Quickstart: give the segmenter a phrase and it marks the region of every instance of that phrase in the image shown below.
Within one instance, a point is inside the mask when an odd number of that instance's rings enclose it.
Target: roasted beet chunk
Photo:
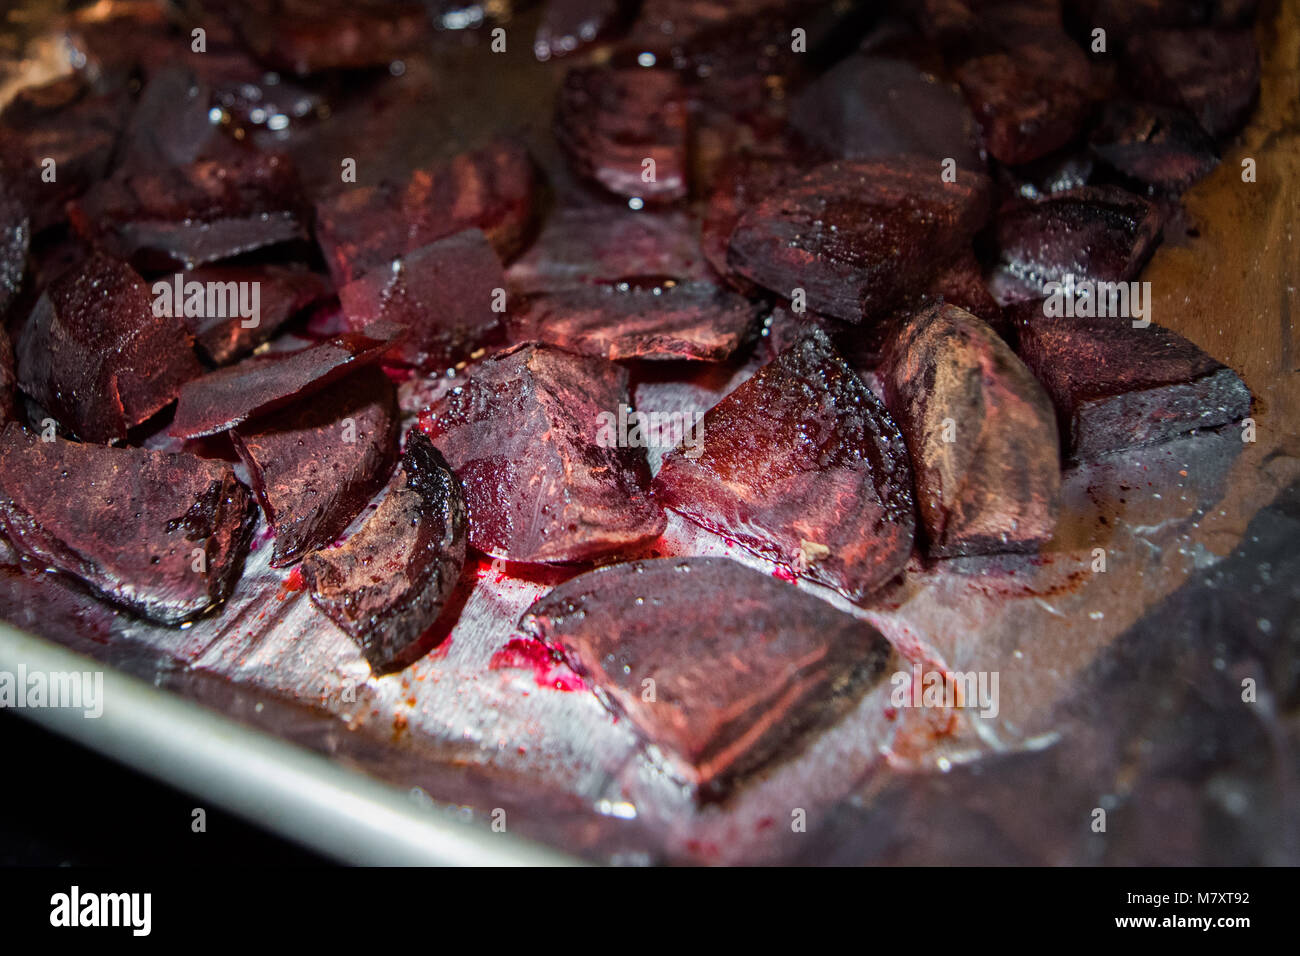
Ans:
[[[925,291],[924,298],[930,300],[940,300],[959,307],[979,317],[1001,334],[1005,328],[1002,310],[990,292],[984,278],[980,264],[971,250],[966,250],[939,271]]]
[[[630,0],[548,0],[534,42],[534,54],[541,61],[570,54],[604,38],[624,25],[631,6]]]
[[[556,135],[576,172],[618,195],[654,201],[673,201],[687,196],[687,113],[684,89],[677,73],[639,68],[580,67],[569,70],[559,95],[556,118]]]
[[[795,288],[805,289],[808,309],[852,322],[879,318],[905,291],[925,283],[942,262],[965,250],[988,214],[988,180],[980,174],[961,171],[955,183],[942,182],[939,163],[927,157],[899,157],[879,162],[835,162],[820,167],[775,192],[741,217],[730,239],[728,263],[745,277],[790,299]]]
[[[881,372],[889,407],[902,427],[916,476],[917,502],[932,557],[1033,550],[1051,538],[1057,520],[1060,464],[1056,421],[1048,395],[1007,345],[980,319],[954,306],[936,305],[906,320],[886,350]]]
[[[401,327],[406,334],[387,357],[391,361],[429,371],[450,366],[499,337],[505,302],[505,278],[501,263],[485,235],[477,228],[451,235],[393,261],[388,267],[374,269],[340,289],[339,299],[350,324],[357,329],[381,319]]]
[[[458,155],[448,163],[416,171],[406,183],[350,187],[317,205],[317,238],[337,285],[342,286],[375,267],[387,267],[394,259],[434,241],[472,227],[483,230],[502,259],[509,260],[522,248],[535,212],[536,173],[526,151],[509,140],[495,140],[483,149]]]
[[[37,302],[17,346],[17,374],[22,389],[83,440],[101,442],[125,438],[129,428],[141,424],[175,399],[183,385],[203,372],[190,346],[190,336],[177,319],[155,313],[153,297],[143,280],[127,264],[97,253],[53,282]]]
[[[431,409],[426,430],[464,483],[469,513],[471,544],[487,554],[525,563],[582,561],[643,547],[662,533],[666,519],[643,487],[649,475],[643,449],[618,447],[605,425],[628,403],[627,371],[600,358],[578,356],[550,347],[526,344],[491,357],[472,369],[468,381],[452,391]]]
[[[233,443],[249,470],[255,492],[276,535],[271,565],[280,568],[333,541],[383,485],[394,462],[397,433],[396,391],[387,376],[378,368],[367,368],[341,381],[324,392],[237,427],[231,434]]]
[[[308,223],[297,174],[285,156],[248,153],[237,158],[203,161],[150,173],[133,174],[126,170],[95,186],[69,209],[77,232],[144,270],[190,268],[289,241],[308,238]]]
[[[1159,442],[1198,428],[1213,428],[1248,416],[1252,395],[1238,376],[1185,338],[1156,324],[1136,329],[1129,319],[1048,317],[1028,303],[1020,312],[1019,347],[1021,356],[1046,387],[1055,405],[1068,452],[1074,459],[1087,460],[1117,449]]]
[[[1122,281],[1135,277],[1150,256],[1162,228],[1155,206],[1140,198],[1116,187],[1086,187],[1003,211],[998,218],[995,233],[1001,259],[991,279],[992,293],[1003,303],[1043,298],[1047,282],[1064,282],[1069,275],[1076,281]]]
[[[109,600],[169,626],[196,617],[225,600],[237,581],[256,518],[255,504],[228,466],[188,455],[56,441],[38,441],[11,422],[0,439],[0,527],[17,550],[35,561],[77,577]]]
[[[1125,48],[1125,59],[1132,76],[1134,88],[1145,96],[1172,106],[1180,106],[1190,111],[1210,135],[1222,137],[1234,132],[1244,124],[1256,99],[1260,80],[1259,52],[1253,29],[1234,31],[1206,29],[1191,30],[1156,30],[1132,38]]]
[[[1091,150],[1104,162],[1121,173],[1146,184],[1173,191],[1185,189],[1210,172],[1219,162],[1214,142],[1195,119],[1184,110],[1134,102],[1117,101],[1107,104],[1101,121],[1090,136]]]
[[[801,170],[786,158],[761,155],[740,154],[729,159],[722,164],[713,180],[701,227],[701,249],[713,271],[742,293],[753,295],[760,292],[752,283],[738,274],[728,263],[728,250],[731,237],[740,218],[747,210],[771,194],[785,182],[798,176]]]
[[[376,362],[398,337],[399,329],[378,324],[363,332],[347,333],[323,343],[290,353],[253,357],[199,378],[182,389],[175,417],[169,431],[174,437],[195,438],[226,431],[253,417],[284,407],[299,398],[311,394],[368,363]]]
[[[31,236],[31,221],[23,205],[5,183],[0,182],[0,324],[4,321],[7,310],[20,291],[26,269],[26,262]]]
[[[656,749],[670,772],[692,787],[701,802],[724,798],[746,777],[778,757],[790,755],[808,734],[840,717],[885,670],[890,646],[874,628],[795,588],[726,558],[642,560],[600,569],[567,581],[539,600],[521,617],[520,630],[562,651],[569,663],[593,684],[603,703],[629,718],[646,743]],[[642,693],[647,681],[654,681],[653,701]]]
[[[711,409],[681,447],[666,458],[653,484],[656,497],[667,507],[816,582],[833,587],[855,601],[863,599],[901,571],[911,553],[915,521],[906,449],[897,427],[864,382],[833,349],[823,332],[811,331]]]
[[[182,274],[182,290],[191,283],[202,283],[205,304],[200,314],[191,314],[194,310],[184,309],[183,322],[195,337],[197,345],[214,365],[228,364],[270,339],[279,328],[313,303],[329,295],[332,288],[326,276],[297,267],[268,266],[208,266]],[[224,308],[208,309],[206,304],[208,289],[214,289],[214,302],[228,303]],[[229,306],[233,301],[249,306],[244,311]]]
[[[429,28],[428,19],[423,5],[412,0],[235,0],[226,13],[253,54],[273,68],[303,75],[322,71],[385,65],[412,49]]]
[[[755,322],[755,307],[747,300],[708,281],[679,283],[671,280],[638,285],[626,282],[608,286],[583,287],[536,298],[514,330],[515,338],[546,342],[573,352],[604,357],[614,361],[630,359],[666,359],[723,361],[736,351]]]
[[[381,505],[341,547],[310,554],[302,565],[304,582],[311,588],[312,601],[356,641],[375,672],[387,672],[410,662],[411,653],[419,651],[419,638],[438,618],[461,573],[467,549],[467,517],[465,499],[460,482],[426,436],[412,430],[398,471]]]

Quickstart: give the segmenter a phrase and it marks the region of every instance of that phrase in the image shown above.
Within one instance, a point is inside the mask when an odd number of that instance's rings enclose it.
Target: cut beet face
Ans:
[[[228,466],[189,455],[36,439],[11,422],[0,438],[0,526],[13,546],[28,558],[78,578],[106,598],[161,624],[176,625],[202,614],[224,601],[236,584],[256,519],[256,508],[250,495]]]
[[[234,0],[224,11],[252,53],[272,68],[303,75],[329,70],[385,66],[413,49],[430,28],[425,6],[413,0]]]
[[[482,229],[504,262],[516,255],[525,243],[535,212],[537,186],[535,169],[525,149],[510,140],[496,139],[482,149],[461,154],[444,164],[415,171],[407,183],[351,186],[317,205],[317,238],[336,283],[341,287],[373,268],[385,267],[406,253],[468,228]]]
[[[232,442],[249,470],[255,492],[276,537],[270,565],[280,568],[335,540],[386,481],[396,455],[398,416],[394,386],[381,369],[365,368],[318,394],[273,413],[245,423],[231,432]]]
[[[742,216],[731,236],[727,264],[745,277],[789,299],[797,288],[805,289],[807,308],[853,323],[883,317],[906,291],[924,285],[942,262],[969,248],[973,234],[983,225],[989,210],[989,182],[984,175],[961,170],[955,183],[942,182],[940,164],[927,157],[897,157],[887,161],[829,163],[784,186]]]
[[[1183,337],[1156,324],[1136,329],[1129,319],[1046,317],[1041,308],[1028,303],[1018,311],[1020,355],[1046,387],[1055,404],[1068,455],[1085,461],[1114,450],[1163,441],[1195,429],[1214,428],[1248,416],[1252,395],[1238,376]]]
[[[526,344],[492,356],[472,369],[465,384],[453,389],[422,417],[422,427],[447,458],[464,484],[470,521],[470,543],[488,555],[524,562],[575,562],[640,549],[655,540],[665,527],[664,515],[645,489],[649,472],[643,447],[620,447],[609,425],[628,402],[627,371],[603,359],[575,355],[551,347]]]
[[[404,336],[386,358],[390,361],[428,371],[449,367],[500,337],[505,303],[505,278],[500,260],[484,233],[475,228],[441,239],[396,259],[387,267],[374,269],[339,290],[339,300],[351,326],[360,329],[379,319],[403,328]]]
[[[1219,162],[1214,142],[1192,115],[1184,110],[1129,101],[1114,101],[1106,105],[1101,121],[1090,136],[1090,146],[1094,154],[1113,169],[1136,180],[1166,190],[1181,191],[1208,174]]]
[[[153,295],[141,277],[125,263],[97,253],[53,281],[35,304],[17,346],[17,374],[21,388],[80,438],[101,443],[126,437],[128,429],[145,421],[177,398],[182,386],[203,373],[190,345],[190,335],[176,318],[155,314]]]
[[[568,580],[532,605],[519,622],[521,631],[561,651],[571,666],[593,684],[599,698],[617,714],[626,715],[674,776],[691,786],[699,802],[725,799],[743,780],[774,760],[793,754],[810,733],[840,718],[883,673],[890,656],[889,645],[876,629],[789,585],[722,557],[637,561],[604,568]],[[653,682],[654,694],[647,700],[646,683]]]
[[[308,216],[296,172],[286,157],[249,153],[235,157],[203,161],[150,173],[135,174],[124,171],[99,184],[70,206],[70,218],[80,234],[144,270],[191,268],[289,241],[308,239]]]
[[[738,349],[754,325],[756,310],[751,302],[708,281],[679,283],[668,280],[644,285],[625,282],[609,286],[582,287],[533,299],[522,318],[513,324],[512,334],[515,339],[545,342],[576,353],[603,357],[613,361],[633,359],[724,361]]]
[[[194,336],[197,345],[212,363],[225,366],[271,338],[278,329],[312,304],[330,295],[332,287],[327,277],[302,267],[269,266],[207,266],[182,274],[182,302],[191,283],[197,283],[203,288],[204,302],[202,309],[184,309],[183,322]],[[213,297],[214,309],[207,306],[209,293]],[[233,307],[230,303],[237,303],[248,308]]]
[[[819,331],[811,331],[711,409],[688,441],[666,458],[652,485],[656,498],[666,506],[813,581],[835,588],[854,601],[861,601],[900,572],[911,554],[915,523],[911,472],[901,434],[879,401]]]
[[[640,68],[581,67],[569,70],[558,97],[555,127],[556,136],[576,172],[616,195],[668,202],[687,196],[687,112],[683,82],[675,72]]]
[[[467,511],[461,483],[424,434],[412,430],[396,476],[378,508],[342,546],[308,555],[301,570],[314,602],[358,644],[373,669],[379,674],[404,666],[420,648],[419,638],[439,617],[460,576],[467,550]]]
[[[1192,30],[1154,30],[1131,38],[1125,48],[1125,63],[1130,72],[1135,92],[1162,103],[1187,109],[1213,137],[1224,137],[1239,129],[1248,117],[1258,94],[1260,79],[1259,52],[1253,29],[1233,30],[1196,29]]]
[[[225,432],[254,417],[278,409],[320,389],[367,364],[376,362],[400,336],[400,330],[390,326],[377,324],[364,331],[346,333],[330,340],[295,352],[252,357],[194,380],[181,391],[178,406],[169,433],[175,437],[189,439]]]
[[[888,406],[901,426],[916,475],[917,503],[932,557],[1034,550],[1051,538],[1057,520],[1060,476],[1058,431],[1051,402],[1040,384],[998,335],[977,317],[950,305],[936,305],[906,320],[888,346],[880,369]]]
[[[990,280],[991,291],[1001,304],[1041,298],[1050,293],[1043,289],[1048,282],[1064,282],[1069,275],[1076,281],[1126,281],[1136,277],[1154,249],[1162,227],[1157,209],[1145,200],[1116,187],[1087,187],[1002,211],[997,218],[996,228],[999,262]]]
[[[534,42],[534,53],[537,59],[543,61],[568,55],[608,37],[626,24],[633,4],[625,0],[547,0]]]

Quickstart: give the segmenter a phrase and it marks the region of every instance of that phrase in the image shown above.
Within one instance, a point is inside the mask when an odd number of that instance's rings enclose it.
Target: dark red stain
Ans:
[[[506,668],[532,670],[535,682],[540,687],[547,687],[566,692],[588,689],[585,681],[568,667],[557,654],[540,641],[530,638],[514,638],[494,654],[489,665],[490,669],[495,670]]]

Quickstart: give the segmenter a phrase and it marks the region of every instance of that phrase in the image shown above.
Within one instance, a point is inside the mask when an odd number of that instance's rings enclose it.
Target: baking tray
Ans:
[[[816,586],[798,585],[877,626],[896,649],[890,672],[914,667],[999,673],[999,713],[988,720],[957,710],[895,708],[888,680],[869,690],[851,713],[720,805],[700,807],[596,700],[561,669],[500,666],[518,617],[533,600],[573,572],[470,561],[457,600],[461,613],[432,653],[401,673],[375,679],[354,646],[283,573],[269,568],[264,528],[238,589],[219,615],[178,630],[157,627],[115,612],[56,575],[25,573],[0,545],[0,618],[14,626],[0,635],[0,669],[60,665],[71,650],[106,667],[105,717],[96,722],[57,711],[23,712],[89,745],[342,860],[360,862],[776,863],[781,862],[1128,862],[1163,831],[1159,813],[1137,833],[1088,839],[1091,810],[1147,807],[1149,780],[1192,778],[1187,787],[1227,786],[1186,755],[1176,767],[1148,761],[1194,731],[1176,722],[1133,734],[1132,715],[1149,695],[1166,696],[1189,680],[1208,696],[1239,680],[1226,645],[1190,678],[1174,666],[1206,637],[1195,623],[1216,600],[1203,581],[1245,545],[1249,523],[1300,476],[1300,362],[1295,343],[1299,134],[1300,12],[1286,1],[1260,22],[1263,77],[1260,109],[1216,171],[1184,196],[1185,217],[1171,226],[1142,278],[1152,283],[1153,320],[1177,330],[1241,373],[1255,397],[1253,443],[1237,425],[1118,455],[1065,474],[1061,526],[1042,554],[912,562],[900,584],[865,611]],[[524,137],[558,193],[567,177],[548,135],[550,104],[564,65],[536,63],[526,42],[489,57],[484,34],[441,35],[427,58],[412,58],[365,101],[341,101],[328,121],[280,139],[314,184],[337,178],[337,156],[354,156],[365,169],[397,173],[506,132]],[[1285,770],[1251,773],[1247,790],[1276,832],[1215,836],[1181,847],[1173,862],[1297,862],[1294,828],[1295,701],[1283,693],[1265,721]],[[715,400],[761,361],[761,352],[684,387],[646,378],[637,384],[636,403],[644,411]],[[659,547],[663,554],[725,554],[770,574],[776,568],[674,517]],[[1132,688],[1112,672],[1153,619],[1160,634],[1186,632],[1182,650],[1149,639],[1139,648],[1145,681]],[[408,413],[454,378],[402,388]],[[1296,620],[1284,609],[1268,626],[1276,641],[1296,640]],[[1251,566],[1236,573],[1246,591],[1271,585],[1269,570]],[[1255,724],[1238,720],[1227,745],[1255,746]],[[532,38],[530,19],[510,23],[510,36]],[[1256,160],[1257,182],[1241,181],[1241,160]],[[1106,571],[1093,570],[1097,547],[1106,549]],[[419,122],[403,106],[426,101]]]

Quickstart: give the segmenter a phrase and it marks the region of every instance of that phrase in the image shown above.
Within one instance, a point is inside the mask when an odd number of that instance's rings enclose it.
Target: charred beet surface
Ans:
[[[833,587],[853,600],[862,600],[901,571],[911,553],[915,525],[911,474],[902,435],[878,400],[820,332],[810,332],[711,409],[702,421],[702,450],[679,449],[667,457],[653,484],[656,497],[667,507],[816,582]]]
[[[17,345],[17,374],[21,388],[56,417],[59,422],[85,440],[104,442],[126,437],[128,428],[140,424],[177,398],[183,385],[203,372],[192,350],[188,333],[175,318],[154,316],[152,295],[142,279],[127,264],[97,253],[53,282],[37,302]]]
[[[271,566],[282,567],[335,540],[385,482],[395,457],[398,422],[395,389],[385,374],[378,368],[364,368],[324,392],[237,427],[230,436],[249,470],[257,496],[276,535]]]
[[[106,598],[160,623],[174,625],[200,615],[225,600],[237,581],[256,518],[255,503],[228,466],[189,455],[72,443],[62,440],[38,441],[11,422],[0,438],[0,527],[20,554],[80,579]]]
[[[791,753],[809,731],[828,724],[852,705],[869,683],[883,672],[890,646],[874,628],[789,585],[724,558],[668,558],[619,564],[573,578],[536,602],[520,620],[521,631],[560,650],[574,668],[591,682],[606,705],[629,718],[642,738],[659,751],[671,772],[693,787],[701,802],[724,798],[741,779],[778,757]],[[655,682],[653,703],[643,697],[646,680]],[[708,627],[702,627],[695,611],[707,609]]]
[[[789,299],[796,288],[806,289],[807,308],[851,322],[872,321],[886,313],[906,291],[924,284],[943,261],[968,248],[973,235],[983,224],[989,210],[989,181],[981,174],[962,171],[954,184],[941,181],[939,163],[927,157],[898,157],[884,162],[831,162],[782,187],[743,215],[729,239],[728,264],[743,276]]]
[[[463,481],[468,505],[470,543],[486,554],[523,562],[577,562],[639,549],[651,543],[666,527],[663,513],[645,489],[649,472],[642,448],[603,447],[599,442],[601,415],[615,416],[628,399],[627,371],[605,360],[575,355],[550,347],[526,344],[495,355],[470,370],[467,383],[454,389],[424,416],[426,431]]]
[[[316,604],[357,642],[375,672],[387,672],[410,662],[408,657],[420,648],[419,637],[438,619],[461,574],[467,547],[467,511],[461,483],[425,435],[412,430],[399,468],[386,496],[377,509],[341,547],[316,552],[304,560],[302,574]]]
[[[1052,537],[1057,517],[1060,469],[1056,421],[1048,395],[1012,351],[985,323],[961,309],[938,304],[906,321],[888,347],[881,370],[889,407],[903,428],[916,477],[917,502],[931,555],[940,557],[990,552],[1034,550]]]
[[[1121,448],[1158,442],[1198,428],[1214,428],[1249,415],[1252,395],[1238,376],[1182,336],[1154,324],[1138,329],[1124,318],[1050,318],[1029,304],[1019,311],[1019,351],[1024,360],[1045,385],[1054,402],[1069,456],[1083,461]]]

